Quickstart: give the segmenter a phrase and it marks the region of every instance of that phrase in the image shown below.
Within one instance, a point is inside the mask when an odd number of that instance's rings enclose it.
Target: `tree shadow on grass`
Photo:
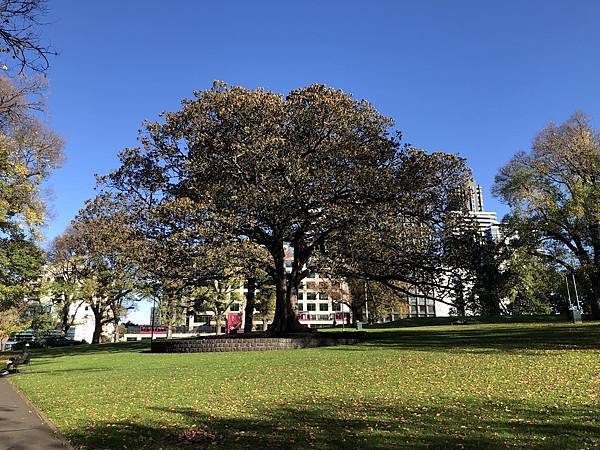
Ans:
[[[83,368],[56,369],[44,370],[39,370],[34,367],[31,371],[19,373],[22,375],[47,374],[59,374],[75,372],[88,372],[90,373],[94,372],[98,372],[113,371],[109,368],[89,368],[91,367]]]
[[[565,325],[563,326],[541,327],[537,326],[503,327],[476,329],[464,329],[459,326],[452,330],[414,329],[377,332],[369,333],[368,340],[364,345],[368,347],[375,347],[429,351],[450,350],[464,350],[471,351],[476,349],[482,351],[551,350],[590,349],[600,349],[600,326],[594,326],[580,327]]]
[[[73,444],[87,448],[214,448],[234,449],[239,448],[301,449],[308,448],[336,449],[341,448],[368,448],[381,449],[404,448],[501,448],[511,447],[532,448],[588,448],[600,445],[600,425],[598,413],[579,408],[547,408],[511,401],[507,403],[476,401],[439,405],[403,405],[381,402],[340,403],[339,399],[322,397],[316,405],[292,401],[286,405],[259,405],[247,411],[229,411],[225,414],[214,413],[210,415],[205,412],[184,407],[150,407],[150,414],[143,423],[121,421],[91,424],[67,434]]]

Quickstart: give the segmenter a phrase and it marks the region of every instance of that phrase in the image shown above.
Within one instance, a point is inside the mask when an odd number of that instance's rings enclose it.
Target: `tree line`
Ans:
[[[295,310],[299,285],[309,272],[320,272],[332,280],[348,280],[353,295],[346,299],[331,295],[334,301],[346,303],[359,318],[370,289],[373,315],[377,315],[377,300],[382,298],[384,307],[401,311],[409,295],[446,301],[457,315],[547,314],[567,311],[565,281],[576,280],[584,310],[598,318],[598,185],[599,138],[583,115],[577,114],[560,126],[550,125],[537,136],[530,154],[519,153],[499,171],[494,190],[512,209],[501,225],[501,240],[484,237],[466,207],[472,175],[464,159],[448,153],[430,153],[403,143],[390,118],[382,116],[365,100],[357,100],[339,90],[317,84],[282,95],[261,89],[251,90],[218,82],[210,89],[196,92],[192,100],[183,100],[181,110],[163,114],[158,121],[145,123],[138,146],[121,151],[119,169],[99,178],[98,196],[88,201],[69,230],[55,241],[50,260],[60,264],[60,246],[70,239],[70,253],[62,262],[93,278],[93,283],[76,282],[77,296],[91,305],[98,322],[116,320],[122,301],[151,296],[162,306],[162,318],[170,328],[191,312],[211,309],[219,322],[241,280],[248,280],[247,330],[251,325],[257,291],[271,292],[275,310],[269,330],[276,335],[303,330]]]

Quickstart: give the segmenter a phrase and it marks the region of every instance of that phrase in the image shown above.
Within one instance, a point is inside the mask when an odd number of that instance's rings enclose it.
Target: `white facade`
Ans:
[[[316,273],[311,273],[301,282],[298,293],[297,302],[295,307],[300,323],[306,325],[311,328],[316,328],[330,326],[344,323],[349,324],[352,320],[350,308],[343,301],[350,301],[350,295],[348,287],[345,282],[334,284],[327,278],[321,277]],[[335,301],[330,294],[332,288],[335,291],[336,299]]]
[[[76,304],[71,304],[69,315],[74,318],[73,323],[68,334],[73,337],[73,339],[90,343],[92,342],[95,325],[95,320],[94,315],[89,305],[83,302],[78,308]],[[114,333],[114,325],[110,323],[104,325],[102,334],[112,340]]]

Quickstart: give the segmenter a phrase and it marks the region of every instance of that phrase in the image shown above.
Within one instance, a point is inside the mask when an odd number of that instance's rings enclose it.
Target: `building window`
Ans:
[[[303,294],[302,292],[298,292],[297,297],[298,300],[303,300]]]
[[[240,311],[240,303],[232,303],[229,308],[230,311],[235,312]]]
[[[319,293],[319,299],[322,300],[328,300],[328,294],[324,292],[320,292],[322,293]]]
[[[307,300],[316,300],[317,298],[317,294],[315,293],[307,293]]]
[[[435,300],[430,298],[410,296],[409,299],[409,317],[435,317]]]
[[[307,276],[307,278],[309,278],[313,279],[317,277],[317,274],[314,272],[310,272]]]
[[[330,320],[330,318],[328,314],[322,315],[324,314],[321,314],[317,316],[318,318],[318,320]]]
[[[194,317],[194,323],[210,323],[211,317],[210,315],[203,315],[195,314]]]
[[[323,304],[319,304],[319,311],[329,311],[329,305],[326,303],[321,303]]]
[[[342,311],[342,304],[340,303],[335,303],[334,306],[334,310],[337,311]]]
[[[304,307],[302,303],[298,303],[297,305],[298,309],[298,311],[304,311],[303,307],[304,309]]]
[[[314,303],[308,303],[307,306],[307,311],[316,311],[316,304]]]

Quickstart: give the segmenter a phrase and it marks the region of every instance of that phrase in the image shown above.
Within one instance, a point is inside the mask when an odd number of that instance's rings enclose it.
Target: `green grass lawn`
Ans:
[[[439,326],[369,331],[369,340],[359,345],[300,350],[238,353],[150,354],[142,344],[116,344],[52,350],[34,356],[30,373],[12,377],[12,381],[34,401],[77,448],[305,448],[500,447],[587,448],[600,447],[600,322],[575,326],[563,323]]]

